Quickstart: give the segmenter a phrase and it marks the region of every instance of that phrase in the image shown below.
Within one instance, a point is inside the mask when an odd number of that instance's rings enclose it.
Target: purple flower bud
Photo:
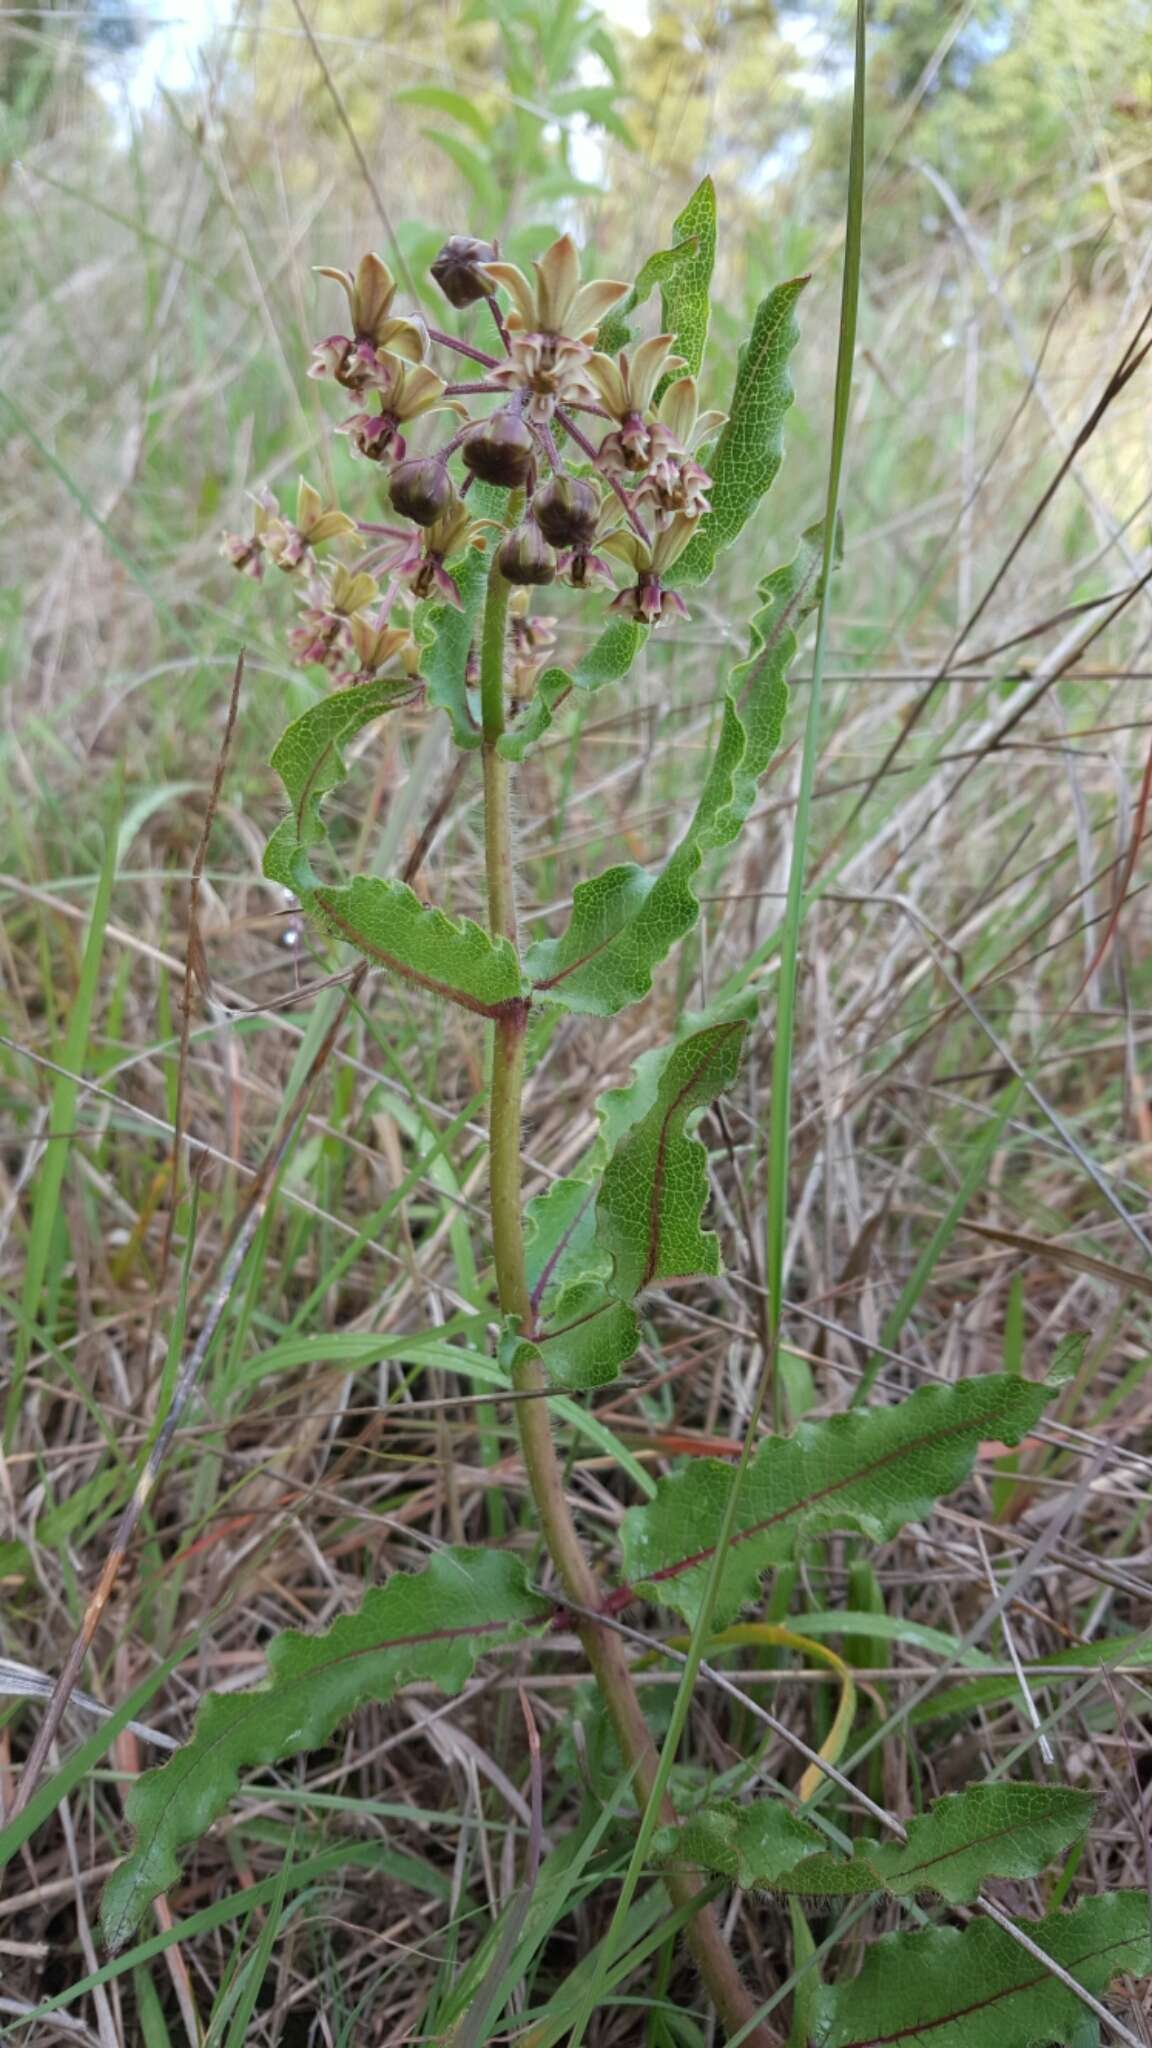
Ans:
[[[422,527],[431,526],[451,508],[455,497],[455,489],[444,462],[435,457],[411,458],[396,465],[391,472],[389,492],[392,505],[396,512]]]
[[[594,485],[584,480],[565,476],[556,476],[537,491],[532,500],[531,513],[547,541],[558,547],[586,548],[594,536],[601,512],[601,498]]]
[[[499,548],[496,559],[500,571],[509,583],[521,585],[541,585],[551,583],[556,575],[556,557],[533,521],[528,521],[507,536]]]
[[[527,481],[535,460],[536,444],[531,431],[523,421],[510,412],[496,413],[465,438],[460,452],[466,467],[483,481],[508,488],[518,487]]]
[[[495,284],[483,276],[478,266],[496,260],[496,251],[493,245],[469,235],[454,235],[447,240],[430,267],[430,272],[449,303],[459,310],[495,293]]]

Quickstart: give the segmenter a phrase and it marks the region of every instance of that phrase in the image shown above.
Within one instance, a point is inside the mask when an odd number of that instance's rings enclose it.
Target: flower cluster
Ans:
[[[394,311],[398,284],[379,255],[365,255],[355,273],[324,268],[346,294],[349,332],[334,333],[313,346],[309,374],[342,387],[357,408],[337,427],[358,456],[377,466],[395,525],[356,521],[302,480],[294,520],[285,516],[269,491],[257,494],[251,533],[225,537],[224,552],[239,570],[258,579],[268,564],[303,577],[306,599],[289,644],[298,661],[325,666],[341,683],[368,679],[393,662],[416,680],[419,659],[412,610],[421,599],[459,605],[458,565],[469,549],[494,547],[502,576],[523,591],[512,612],[516,695],[523,698],[552,639],[552,621],[529,619],[527,589],[560,581],[580,590],[603,584],[615,591],[610,608],[649,626],[686,608],[665,580],[709,506],[710,477],[699,456],[723,423],[723,414],[700,412],[696,386],[668,333],[609,354],[594,347],[604,320],[631,290],[624,280],[581,281],[579,256],[570,236],[561,236],[534,264],[531,279],[491,244],[458,234],[447,241],[430,269],[452,307],[487,306],[499,352],[494,354]],[[514,492],[520,516],[509,532],[473,515],[466,500],[476,479]],[[450,439],[422,453],[409,448],[413,423],[445,412],[452,416]],[[433,349],[456,351],[474,374],[453,383],[430,360]],[[316,550],[332,540],[348,559],[322,561]],[[617,591],[621,567],[631,580]]]

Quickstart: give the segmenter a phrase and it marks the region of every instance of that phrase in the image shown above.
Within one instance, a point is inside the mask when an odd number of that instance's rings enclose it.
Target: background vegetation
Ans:
[[[0,1790],[8,1801],[39,1710],[17,1696],[60,1669],[276,1119],[336,1015],[335,968],[259,868],[280,803],[267,752],[313,686],[285,666],[273,612],[218,556],[248,488],[326,475],[330,400],[302,371],[331,310],[310,270],[376,246],[417,281],[447,232],[494,232],[521,258],[571,226],[610,275],[635,270],[708,169],[724,220],[709,402],[721,402],[752,305],[772,280],[811,268],[782,481],[688,625],[662,630],[624,689],[560,723],[521,783],[520,850],[542,932],[592,865],[657,855],[675,837],[756,582],[821,511],[831,399],[850,78],[848,22],[836,4],[665,8],[626,23],[582,3],[269,0],[231,17],[150,28],[113,5],[6,12],[0,31],[0,407],[4,408],[0,1282],[8,1370],[0,1554],[8,1705],[0,1735]],[[1148,1269],[1150,930],[1141,874],[1148,801],[1152,463],[1146,374],[1124,355],[1148,308],[1152,259],[1152,32],[1141,0],[878,0],[870,27],[870,143],[861,329],[801,993],[788,1273],[788,1395],[793,1418],[843,1409],[872,1360],[884,1392],[1003,1366],[1037,1378],[1080,1331],[1052,1425],[870,1563],[833,1541],[778,1576],[765,1617],[818,1631],[831,1608],[855,1617],[829,1638],[859,1670],[859,1783],[897,1810],[1050,1751],[1059,1776],[1102,1793],[1092,1837],[1054,1882],[993,1888],[1015,1910],[1145,1881],[1148,1790]],[[152,1680],[144,1723],[182,1738],[204,1690],[251,1683],[276,1629],[329,1623],[364,1585],[452,1540],[530,1541],[521,1471],[500,1410],[462,1400],[443,1347],[492,1298],[482,1218],[481,1032],[371,981],[326,1065],[98,1633],[83,1683],[107,1703]],[[565,1864],[616,1768],[562,1637],[543,1659],[493,1658],[458,1702],[421,1696],[361,1714],[332,1747],[247,1788],[157,1919],[160,1940],[103,1969],[93,1930],[98,1888],[122,1844],[121,1787],[150,1753],[129,1729],[89,1774],[56,1779],[56,1812],[9,1864],[0,1915],[0,2025],[17,2040],[395,2042],[444,2034],[502,1939],[524,1967],[502,2030],[546,2017],[557,1985],[603,1933],[629,1841],[607,1827],[578,1881]],[[764,990],[760,1032],[738,1092],[707,1125],[728,1278],[657,1298],[629,1381],[592,1400],[598,1438],[572,1434],[571,1490],[609,1557],[622,1511],[667,1457],[738,1443],[756,1377],[773,979],[799,755],[800,704],[737,865],[717,875],[694,947],[638,1012],[557,1028],[530,1098],[529,1171],[539,1186],[587,1143],[593,1097],[691,1006],[743,981]],[[361,758],[343,816],[383,871],[414,861],[441,904],[478,913],[479,776],[451,779],[446,729],[413,721]],[[668,1941],[653,1996],[602,2009],[598,2041],[702,2042],[698,1989]],[[740,1679],[811,1743],[827,1734],[835,1699],[820,1665],[757,1649]],[[515,1684],[526,1677],[545,1746],[543,1875],[528,1936],[521,1883],[529,1788]],[[733,1941],[765,1997],[789,1974],[786,1904],[736,1896]],[[179,1058],[193,872],[240,644],[245,684],[200,889],[186,1063]],[[761,1738],[728,1699],[702,1690],[684,1780],[719,1774]],[[801,1763],[774,1739],[764,1767],[793,1782]],[[61,1759],[94,1724],[81,1712],[64,1724]],[[1117,2004],[1140,2039],[1140,1991]],[[173,1128],[187,1168],[173,1206]]]

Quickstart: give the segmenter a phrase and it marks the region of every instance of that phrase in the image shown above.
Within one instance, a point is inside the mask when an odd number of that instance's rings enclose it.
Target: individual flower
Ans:
[[[464,411],[458,401],[445,397],[446,383],[423,363],[411,368],[386,352],[378,358],[382,381],[374,388],[378,391],[380,410],[376,413],[361,412],[349,417],[336,431],[347,435],[354,450],[370,460],[403,462],[408,445],[399,429],[403,424],[436,410],[451,410],[459,415]]]
[[[376,386],[379,353],[385,350],[414,364],[422,362],[428,337],[421,323],[391,314],[397,287],[391,272],[379,256],[371,253],[363,257],[355,274],[322,265],[318,274],[337,280],[348,296],[353,335],[333,335],[315,345],[308,373],[313,378],[331,377],[352,391]]]
[[[251,496],[254,509],[252,533],[248,536],[225,532],[221,544],[221,553],[238,571],[254,580],[262,580],[266,564],[265,557],[268,533],[273,519],[279,519],[279,507],[272,493],[265,488]]]
[[[599,452],[599,460],[608,471],[636,473],[645,470],[652,455],[652,428],[646,417],[655,392],[663,376],[683,366],[683,359],[671,353],[672,334],[661,334],[639,345],[632,354],[623,349],[617,359],[596,352],[589,360],[588,373],[605,408],[618,425],[615,431],[607,435]]]
[[[600,504],[597,521],[591,530],[575,540],[560,553],[557,564],[557,575],[573,588],[587,589],[599,586],[615,589],[615,581],[611,567],[598,550],[616,527],[620,513],[620,503],[613,494]]]
[[[416,651],[410,630],[406,627],[395,627],[389,624],[386,603],[374,613],[360,612],[347,621],[347,640],[359,666],[343,674],[339,680],[352,684],[368,681],[398,656],[412,656]]]
[[[445,242],[430,266],[431,275],[450,304],[460,310],[493,294],[496,285],[485,275],[482,266],[498,259],[494,245],[469,235],[454,235]]]
[[[455,487],[442,457],[429,456],[420,458],[410,458],[393,466],[389,481],[389,495],[394,511],[421,526],[431,525],[451,508],[456,495]]]
[[[629,528],[621,528],[606,536],[601,544],[604,551],[633,570],[635,582],[614,599],[609,609],[620,612],[644,625],[655,626],[670,614],[688,617],[688,610],[678,593],[664,588],[663,578],[683,552],[696,530],[696,521],[678,514],[668,526],[658,533],[651,544],[647,544]]]
[[[510,410],[503,410],[480,423],[465,438],[461,447],[462,460],[467,468],[482,481],[508,488],[515,488],[525,483],[531,474],[536,459],[537,445],[531,430],[517,414]]]
[[[313,586],[310,603],[301,613],[299,623],[289,634],[289,645],[298,660],[336,670],[343,665],[351,621],[379,596],[375,578],[362,571],[351,570],[336,562]]]
[[[594,404],[598,394],[587,369],[593,354],[586,344],[555,333],[511,334],[508,358],[487,372],[488,386],[525,393],[524,414],[539,424],[547,424],[558,405]]]
[[[514,702],[523,703],[531,696],[536,677],[544,659],[556,646],[556,617],[548,615],[528,615],[530,600],[528,589],[522,586],[513,591],[509,604],[509,627],[508,638],[511,692]]]
[[[713,480],[691,452],[723,426],[726,415],[715,411],[700,413],[695,379],[685,376],[672,383],[665,392],[652,427],[649,468],[636,487],[635,501],[638,510],[650,511],[656,527],[667,526],[678,513],[696,519],[709,509],[708,491]]]
[[[516,265],[498,260],[481,265],[484,275],[505,288],[514,302],[507,319],[508,331],[563,336],[578,342],[591,343],[604,316],[631,289],[627,283],[614,280],[598,280],[581,285],[579,255],[570,236],[564,234],[533,262],[534,285]]]
[[[445,566],[447,561],[471,548],[483,549],[486,545],[486,531],[492,522],[472,520],[463,501],[458,499],[437,522],[384,550],[376,558],[382,566],[404,583],[419,598],[438,597],[457,608],[463,606],[459,587]]]
[[[266,553],[278,568],[286,572],[294,571],[307,557],[311,549],[323,541],[356,532],[355,522],[335,505],[326,505],[314,487],[301,478],[299,482],[295,520],[291,521],[278,512],[268,520],[264,543]]]
[[[602,510],[601,496],[595,485],[581,478],[557,474],[534,493],[531,505],[532,516],[547,540],[556,547],[574,547],[588,544],[596,533]]]
[[[514,304],[507,318],[509,357],[489,371],[487,381],[492,387],[525,392],[525,415],[540,424],[548,423],[557,404],[593,404],[597,394],[588,374],[592,343],[602,317],[630,290],[627,284],[612,279],[580,284],[580,258],[570,236],[564,234],[533,264],[535,284],[514,264],[498,261],[481,265],[484,275],[507,290]]]
[[[534,521],[529,519],[507,535],[499,547],[496,558],[500,571],[508,582],[517,585],[544,585],[552,582],[556,576],[557,559],[554,551],[544,538]]]

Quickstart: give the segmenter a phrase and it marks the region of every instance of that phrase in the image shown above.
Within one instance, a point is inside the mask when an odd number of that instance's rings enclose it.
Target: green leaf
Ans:
[[[976,1917],[963,1929],[935,1928],[923,1933],[889,1935],[869,1943],[860,1975],[820,1992],[815,2048],[925,2048],[1074,2048],[1097,2048],[1100,2027],[1076,1997],[993,1921]],[[1084,1902],[1071,1913],[1017,1925],[1088,1991],[1099,1996],[1121,1971],[1144,1976],[1152,1965],[1148,1901],[1144,1892],[1120,1891]]]
[[[617,93],[614,85],[602,86],[584,86],[565,89],[553,94],[550,100],[550,112],[562,120],[574,114],[581,114],[593,124],[602,128],[629,149],[635,146],[631,132],[617,109]]]
[[[655,1282],[693,1274],[714,1274],[720,1270],[719,1245],[715,1234],[701,1229],[700,1218],[707,1199],[707,1153],[689,1127],[707,1105],[736,1078],[750,1017],[747,1005],[744,1012],[691,1035],[675,1047],[665,1067],[653,1107],[617,1147],[605,1171],[596,1210],[596,1241],[614,1257],[613,1285],[628,1300]]]
[[[1032,1877],[1085,1833],[1095,1804],[1091,1792],[1058,1785],[990,1783],[937,1799],[927,1815],[908,1821],[906,1845],[887,1843],[873,1848],[868,1859],[887,1890],[902,1898],[930,1889],[954,1904],[974,1899],[985,1879]]]
[[[555,713],[574,688],[590,696],[627,675],[648,636],[646,629],[622,618],[611,622],[570,673],[559,666],[551,666],[540,675],[531,701],[513,729],[504,733],[497,742],[498,751],[510,760],[522,761],[552,724]]]
[[[798,626],[819,599],[823,531],[818,526],[804,532],[794,561],[771,573],[759,586],[760,607],[752,623],[750,656],[733,670],[725,692],[719,737],[697,808],[684,838],[660,871],[652,873],[633,864],[617,866],[576,886],[568,929],[558,938],[536,941],[525,953],[525,968],[538,998],[584,1014],[611,1015],[649,993],[653,971],[696,922],[700,910],[694,884],[706,852],[728,845],[738,833],[781,736],[788,702],[787,674],[796,653]]]
[[[412,697],[412,684],[409,678],[393,678],[356,685],[323,698],[285,729],[271,756],[271,763],[282,779],[293,809],[270,839],[264,855],[264,874],[286,887],[294,889],[293,866],[298,850],[323,843],[328,835],[320,814],[320,799],[342,781],[349,771],[340,749],[365,726],[389,710],[396,701]]]
[[[794,396],[787,363],[799,337],[794,308],[809,279],[800,276],[777,287],[760,304],[749,339],[741,350],[727,421],[706,464],[712,477],[711,506],[668,579],[677,585],[707,582],[714,570],[718,553],[732,544],[775,479],[783,457],[783,420]]]
[[[851,1859],[838,1855],[812,1826],[792,1815],[779,1799],[758,1801],[742,1808],[725,1801],[699,1812],[669,1836],[669,1849],[682,1861],[728,1876],[744,1888],[766,1887],[805,1897],[843,1896],[885,1891],[901,1899],[932,1891],[953,1904],[974,1900],[986,1879],[1032,1877],[1084,1835],[1092,1815],[1093,1794],[1073,1788],[1024,1783],[990,1783],[937,1799],[928,1814],[908,1821],[908,1844],[859,1842]]]
[[[742,1889],[770,1888],[800,1863],[811,1861],[815,1852],[827,1849],[826,1837],[778,1798],[741,1807],[732,1801],[716,1801],[673,1827],[666,1828],[655,1838],[654,1849],[659,1861],[677,1866],[712,1871],[729,1879]]]
[[[698,238],[694,235],[665,250],[654,252],[643,264],[630,291],[623,301],[608,314],[598,330],[595,344],[598,351],[611,355],[628,346],[633,338],[629,323],[631,315],[645,303],[657,285],[666,283],[677,269],[698,251]]]
[[[800,1539],[827,1529],[856,1530],[879,1544],[965,1480],[982,1440],[1015,1444],[1035,1425],[1048,1399],[1048,1390],[1013,1375],[987,1375],[948,1386],[927,1385],[896,1406],[855,1410],[827,1421],[800,1424],[792,1437],[768,1437],[745,1472],[735,1534],[727,1557],[714,1617],[720,1627],[756,1592],[762,1572],[793,1557]],[[728,1463],[702,1459],[661,1482],[651,1505],[630,1510],[622,1524],[625,1574],[638,1593],[695,1620],[733,1477]]]
[[[534,1322],[526,1332],[510,1318],[501,1350],[506,1368],[533,1352],[556,1383],[585,1388],[609,1383],[637,1349],[640,1325],[632,1304],[642,1290],[659,1279],[720,1270],[716,1236],[701,1229],[700,1218],[707,1196],[707,1154],[688,1126],[736,1074],[753,1002],[745,996],[737,1009],[716,1020],[690,1020],[679,1041],[645,1055],[628,1086],[608,1092],[597,1105],[602,1129],[579,1174],[565,1178],[527,1206],[526,1265]]]
[[[501,1358],[509,1372],[520,1359],[536,1355],[553,1384],[585,1389],[606,1385],[616,1378],[622,1365],[635,1354],[639,1341],[639,1321],[634,1310],[595,1280],[574,1282],[557,1295],[546,1320],[542,1318],[531,1336],[522,1340],[511,1325],[502,1343]]]
[[[431,85],[421,85],[397,92],[392,95],[393,103],[399,105],[414,105],[444,114],[459,121],[473,132],[484,147],[490,144],[490,125],[479,112],[473,101],[464,95],[442,87]]]
[[[451,566],[461,597],[461,607],[438,605],[429,608],[424,624],[435,636],[421,660],[421,671],[427,686],[428,707],[443,710],[449,718],[456,746],[469,751],[480,747],[482,734],[468,694],[468,659],[478,628],[486,591],[490,558],[476,549],[468,549],[462,559]],[[475,484],[469,499],[473,517],[503,521],[508,492],[488,485]]]
[[[292,884],[307,909],[335,936],[346,941],[377,965],[386,968],[405,981],[484,1017],[495,1017],[521,998],[521,976],[514,946],[502,936],[494,940],[469,918],[454,920],[438,909],[426,907],[405,883],[372,876],[356,876],[346,885],[330,887],[319,884],[297,863]]]
[[[192,1738],[163,1768],[140,1776],[128,1794],[127,1813],[136,1833],[135,1848],[110,1879],[103,1895],[102,1921],[106,1941],[113,1952],[129,1938],[150,1901],[179,1878],[178,1851],[199,1838],[226,1807],[244,1772],[321,1745],[341,1719],[366,1701],[386,1702],[402,1684],[428,1680],[450,1694],[460,1690],[484,1651],[517,1640],[547,1617],[547,1604],[528,1589],[525,1564],[497,1551],[445,1550],[420,1574],[395,1574],[385,1586],[369,1590],[359,1610],[317,1637],[286,1631],[267,1646],[267,1684],[245,1694],[209,1694],[199,1710]]]
[[[712,177],[705,177],[673,224],[673,235],[678,244],[690,239],[696,244],[690,259],[673,267],[661,282],[662,328],[675,336],[675,351],[684,359],[688,375],[697,375],[703,362],[710,320],[710,288],[716,253],[717,231],[716,196]]]

